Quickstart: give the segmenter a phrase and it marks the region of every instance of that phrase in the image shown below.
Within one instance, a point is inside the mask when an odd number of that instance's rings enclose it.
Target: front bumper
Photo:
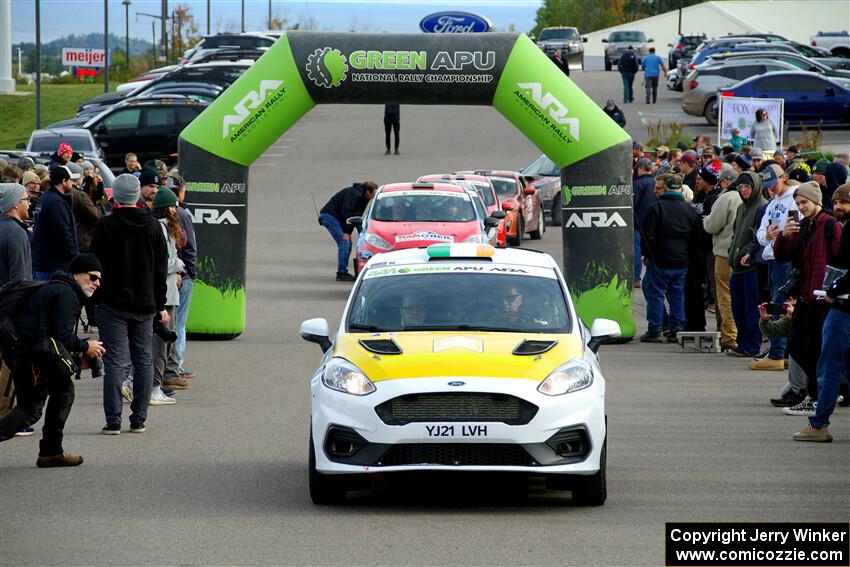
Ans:
[[[600,376],[588,389],[561,396],[545,396],[536,391],[538,381],[464,377],[456,381],[451,377],[390,380],[377,383],[377,391],[367,396],[354,396],[327,389],[318,375],[312,382],[312,439],[316,452],[316,470],[326,474],[349,474],[421,470],[506,471],[546,474],[592,474],[598,471],[600,454],[605,435],[604,382]],[[526,408],[522,419],[514,420],[488,415],[488,409],[479,402],[476,408],[482,412],[467,421],[462,415],[452,415],[451,403],[419,411],[414,421],[388,419],[386,409],[392,400],[432,397],[454,400],[465,395],[486,399],[489,395],[501,401],[509,399]],[[439,413],[433,420],[429,411]],[[449,386],[453,382],[463,385]]]

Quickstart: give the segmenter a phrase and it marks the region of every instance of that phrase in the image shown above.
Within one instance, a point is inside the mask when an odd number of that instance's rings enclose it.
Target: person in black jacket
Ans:
[[[606,114],[622,128],[626,127],[626,120],[624,115],[621,109],[615,104],[613,100],[609,99],[603,109]]]
[[[73,358],[80,359],[84,357],[101,357],[105,351],[101,342],[93,339],[83,340],[76,335],[76,327],[83,304],[100,285],[101,267],[96,257],[90,254],[80,254],[70,261],[70,273],[56,272],[48,282],[30,296],[13,320],[21,345],[9,354],[17,398],[17,407],[0,421],[0,441],[8,440],[22,429],[30,426],[39,420],[46,401],[47,405],[37,467],[58,467],[82,465],[83,457],[65,454],[63,448],[63,430],[74,400],[74,388],[71,375],[54,369],[32,352],[31,348],[42,336],[42,326],[45,335],[61,343]]]
[[[641,223],[641,246],[647,272],[641,284],[647,301],[648,331],[639,338],[643,342],[660,342],[664,340],[662,333],[665,296],[669,304],[669,322],[667,338],[670,343],[676,341],[676,333],[685,327],[684,292],[688,264],[693,251],[693,235],[700,222],[700,217],[692,207],[683,200],[681,177],[668,173],[656,177],[656,194],[660,199],[645,215]]]
[[[652,174],[653,167],[650,159],[644,157],[639,159],[636,166],[636,177],[633,182],[634,236],[634,287],[640,287],[640,282],[642,269],[641,254],[641,221],[647,212],[658,200],[655,191],[655,178]]]
[[[55,270],[67,271],[71,259],[78,254],[78,236],[72,208],[71,193],[74,189],[74,181],[81,176],[71,172],[67,166],[55,166],[50,173],[51,188],[42,195],[36,213],[32,244],[33,274],[37,280],[47,281]]]
[[[639,67],[637,55],[635,54],[633,46],[628,46],[627,50],[623,52],[618,61],[617,66],[622,78],[624,88],[623,103],[629,103],[633,102],[633,85],[634,79]]]
[[[134,175],[122,174],[113,183],[113,213],[104,217],[96,225],[90,249],[103,263],[104,284],[97,293],[97,325],[107,350],[104,360],[103,400],[106,424],[101,433],[112,435],[120,434],[122,406],[121,386],[133,364],[133,400],[131,404],[130,432],[144,432],[153,381],[152,333],[154,316],[158,313],[160,322],[167,324],[169,320],[166,304],[168,265],[168,249],[160,224],[148,210],[136,206],[141,194],[140,182]]]
[[[337,192],[323,207],[320,212],[319,223],[326,228],[338,246],[338,262],[336,276],[336,281],[354,281],[355,277],[348,272],[347,266],[351,248],[351,237],[354,227],[346,222],[348,218],[361,215],[377,189],[377,185],[370,180],[363,183],[355,183],[351,186]]]
[[[399,148],[400,114],[400,105],[396,104],[386,104],[384,115],[385,142],[386,148],[385,155],[390,155],[391,137],[391,129],[394,133],[395,139],[394,150],[396,155],[400,155]]]
[[[563,60],[562,51],[560,48],[556,48],[553,54],[550,59],[566,76],[570,75],[569,63],[564,59]]]

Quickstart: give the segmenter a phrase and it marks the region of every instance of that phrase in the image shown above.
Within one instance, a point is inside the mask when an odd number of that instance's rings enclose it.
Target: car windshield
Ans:
[[[681,38],[680,44],[681,43],[686,46],[691,47],[695,47],[705,40],[705,37],[701,36],[685,36]]]
[[[478,219],[470,196],[466,193],[443,191],[414,191],[396,191],[385,193],[381,193],[377,196],[373,211],[373,220],[396,222],[469,222]]]
[[[485,205],[489,207],[496,204],[494,194],[489,185],[483,182],[467,181],[462,181],[463,185],[472,189],[474,189],[481,198]]]
[[[580,40],[579,35],[575,29],[571,28],[553,28],[542,30],[539,37],[539,41],[554,40]]]
[[[511,197],[515,196],[517,193],[517,186],[515,180],[511,178],[490,178],[497,194],[500,198]]]
[[[560,177],[560,169],[545,155],[541,155],[540,157],[529,165],[521,172],[525,175],[535,175]]]
[[[647,40],[644,32],[636,31],[629,31],[625,32],[615,32],[611,34],[610,42],[630,42],[643,43]]]
[[[254,36],[225,36],[221,37],[213,36],[205,39],[200,47],[204,49],[215,48],[233,47],[244,48],[269,47],[274,43],[273,39]]]
[[[90,137],[83,134],[63,134],[46,132],[36,135],[32,140],[29,151],[34,152],[52,152],[56,151],[60,143],[67,143],[76,151],[94,151]]]
[[[408,267],[377,267],[367,271],[351,302],[348,320],[348,332],[415,331],[471,331],[561,333],[570,332],[570,319],[563,291],[551,270],[521,266],[503,266],[489,263],[471,266],[452,266],[442,262],[427,265]],[[524,275],[508,274],[507,270],[524,270]],[[476,271],[454,272],[455,268],[468,268]]]

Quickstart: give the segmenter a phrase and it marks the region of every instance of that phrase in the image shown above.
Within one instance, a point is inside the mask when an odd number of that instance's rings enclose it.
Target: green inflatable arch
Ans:
[[[632,263],[631,138],[545,56],[526,35],[510,33],[464,34],[387,34],[292,32],[280,38],[263,56],[182,132],[179,144],[180,168],[186,182],[188,206],[194,217],[200,255],[187,332],[226,339],[240,335],[246,325],[246,267],[248,175],[249,165],[317,103],[492,105],[561,168],[564,272],[580,317],[589,325],[593,318],[604,317],[619,321],[624,336],[635,336],[632,312]]]

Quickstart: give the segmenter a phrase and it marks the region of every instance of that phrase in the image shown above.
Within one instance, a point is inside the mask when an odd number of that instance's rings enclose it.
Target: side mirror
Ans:
[[[491,217],[486,217],[483,222],[484,222],[484,227],[488,229],[496,227],[499,224],[500,220],[490,216]]]
[[[507,212],[513,211],[515,207],[513,203],[507,201],[502,203],[501,208],[502,206],[502,211]]]
[[[523,194],[526,195],[532,195],[536,193],[536,188],[532,186],[528,185],[530,186],[526,186],[523,190]]]
[[[581,38],[583,43],[586,43],[588,41],[587,37],[582,36],[582,38]]]
[[[673,44],[672,43],[668,43],[667,46],[669,47],[673,47]]]
[[[105,124],[100,124],[96,129],[97,132],[100,133],[105,133],[107,130]]]
[[[601,39],[602,43],[608,43],[608,39],[602,39],[602,41]]]
[[[505,212],[502,210],[498,210],[493,212],[493,213],[489,216],[498,220],[501,220],[505,218]]]
[[[300,336],[305,340],[309,342],[313,342],[319,344],[323,352],[327,352],[331,348],[332,344],[329,338],[329,333],[327,320],[323,318],[314,318],[302,322],[299,331]]]
[[[655,42],[654,41],[654,39],[652,38],[650,38],[646,41],[649,43]]]
[[[593,321],[590,332],[591,338],[588,344],[588,348],[594,352],[598,352],[600,346],[604,344],[610,344],[616,342],[621,336],[621,329],[619,324],[612,320],[601,318]]]
[[[15,146],[16,149],[25,150],[26,146],[26,144],[24,143],[17,143]]]
[[[363,221],[363,216],[354,216],[346,219],[346,223],[357,228],[359,231],[362,227]]]

